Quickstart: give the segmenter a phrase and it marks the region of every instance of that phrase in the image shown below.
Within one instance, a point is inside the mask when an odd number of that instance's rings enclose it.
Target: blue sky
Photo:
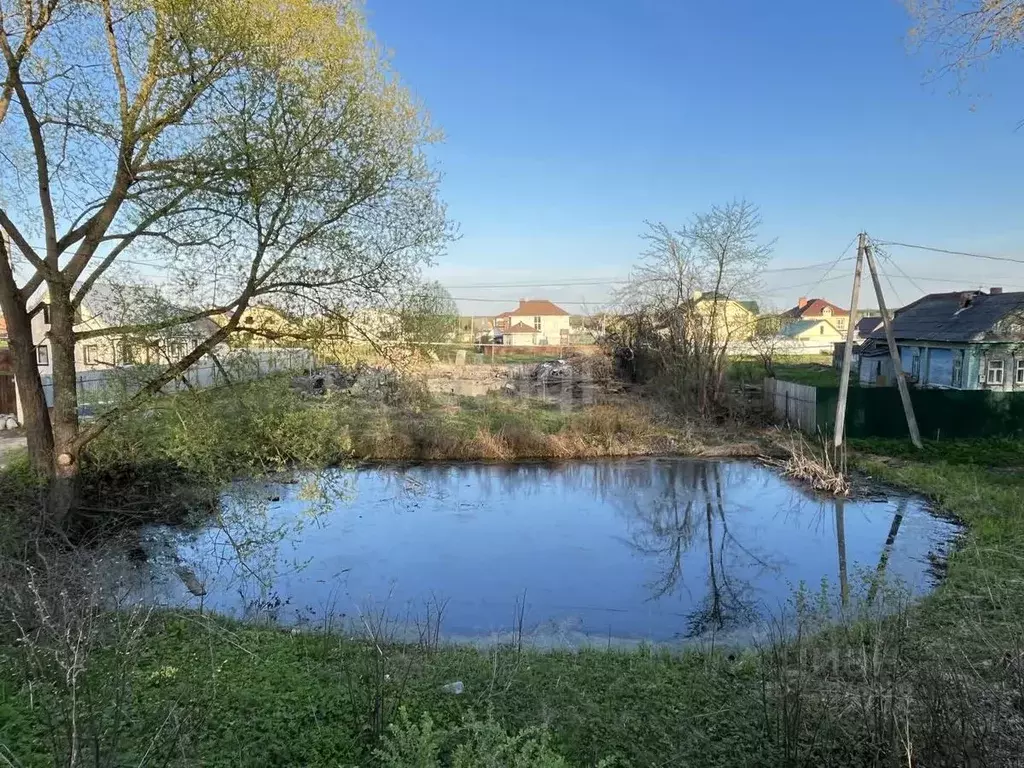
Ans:
[[[457,297],[490,299],[460,303],[464,311],[485,314],[508,308],[497,299],[547,296],[576,311],[579,301],[595,307],[607,298],[608,285],[477,288],[498,283],[590,282],[624,278],[637,257],[645,218],[677,226],[714,204],[744,197],[762,207],[764,238],[777,238],[774,268],[832,261],[861,228],[877,237],[1008,256],[1024,253],[1024,139],[1019,57],[970,73],[965,84],[929,77],[935,56],[910,50],[905,36],[911,23],[898,0],[861,0],[857,2],[726,0],[711,3],[686,0],[518,0],[367,0],[371,27],[393,56],[394,66],[447,136],[435,154],[444,176],[442,192],[463,236],[432,271]],[[1024,286],[1024,267],[893,249],[896,262],[926,291],[991,284]],[[781,308],[792,304],[825,270],[765,275],[767,300]],[[813,293],[847,305],[850,279],[825,280]],[[921,292],[902,277],[893,280],[899,300],[910,301]]]

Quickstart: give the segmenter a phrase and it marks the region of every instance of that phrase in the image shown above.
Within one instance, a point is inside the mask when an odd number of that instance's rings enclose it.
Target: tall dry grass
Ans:
[[[400,413],[385,409],[372,414],[350,432],[355,458],[390,460],[490,460],[590,458],[608,456],[644,455],[699,451],[701,446],[694,440],[685,440],[651,410],[639,404],[603,404],[584,407],[577,411],[559,412],[534,403],[489,398],[487,402],[470,410],[438,410]]]

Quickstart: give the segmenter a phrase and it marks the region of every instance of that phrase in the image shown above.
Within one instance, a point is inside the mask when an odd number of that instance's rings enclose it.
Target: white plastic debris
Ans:
[[[464,685],[462,681],[454,681],[456,682],[449,683],[442,686],[442,692],[458,695],[462,694],[464,690]]]

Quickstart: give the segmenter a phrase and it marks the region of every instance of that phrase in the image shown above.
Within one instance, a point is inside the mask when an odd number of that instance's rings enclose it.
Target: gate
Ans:
[[[17,410],[15,391],[15,383],[13,375],[5,373],[0,373],[0,414],[15,414]]]

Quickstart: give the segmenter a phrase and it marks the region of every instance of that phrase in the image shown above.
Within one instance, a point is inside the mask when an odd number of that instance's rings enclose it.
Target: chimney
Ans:
[[[998,295],[1003,293],[1003,288],[1001,287],[993,287],[991,288],[990,289],[990,295]]]
[[[798,309],[803,309],[808,303],[807,297],[800,296],[798,300]]]

